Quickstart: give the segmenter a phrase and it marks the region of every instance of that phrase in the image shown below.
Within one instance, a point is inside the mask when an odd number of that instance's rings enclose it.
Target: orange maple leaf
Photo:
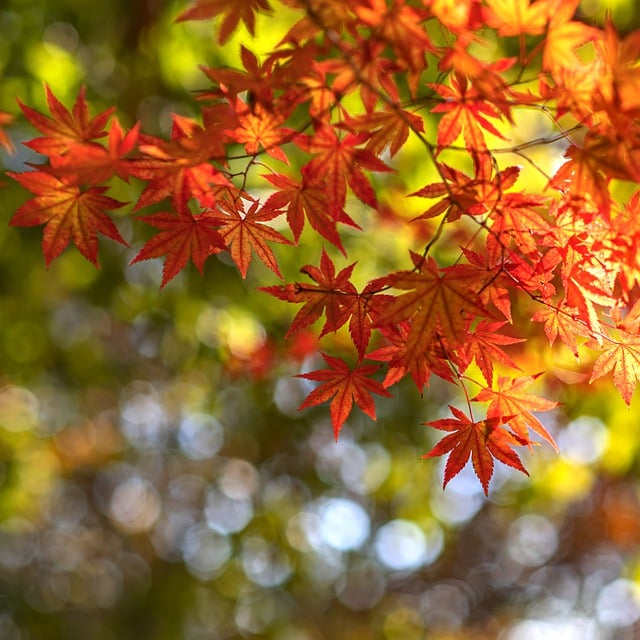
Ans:
[[[390,99],[397,103],[399,100],[397,87],[393,80],[393,73],[400,70],[398,64],[383,55],[386,46],[384,42],[374,39],[363,39],[355,43],[353,49],[345,53],[346,55],[336,59],[330,59],[321,63],[321,68],[325,73],[336,74],[331,83],[331,89],[341,95],[345,95],[359,87],[361,99],[367,113],[371,113],[382,95],[386,95]]]
[[[408,374],[411,376],[418,390],[422,393],[424,387],[428,385],[432,373],[447,381],[454,383],[456,381],[450,364],[455,364],[456,356],[452,353],[446,353],[441,343],[435,341],[430,344],[425,351],[417,353],[411,351],[407,341],[410,330],[410,324],[406,321],[393,325],[381,327],[380,332],[391,343],[367,354],[367,358],[378,361],[387,362],[387,372],[383,381],[383,386],[387,388],[394,385]]]
[[[444,113],[438,125],[437,143],[439,148],[445,148],[451,145],[462,131],[467,148],[474,151],[482,151],[486,149],[486,143],[482,129],[501,139],[506,139],[486,117],[501,118],[502,114],[494,104],[482,98],[478,91],[473,85],[469,85],[468,79],[463,75],[456,73],[450,80],[451,86],[432,83],[428,84],[446,100],[433,108],[431,113]]]
[[[392,47],[399,62],[408,69],[408,81],[411,92],[415,94],[418,84],[420,74],[425,66],[425,53],[434,53],[438,51],[421,23],[428,17],[428,13],[423,9],[411,7],[403,0],[390,4],[383,0],[369,0],[355,5],[353,9],[363,23],[369,26],[373,32]]]
[[[352,370],[342,359],[324,354],[322,355],[329,369],[322,369],[298,375],[298,377],[323,383],[313,390],[300,406],[299,410],[320,404],[331,399],[330,414],[336,440],[343,425],[352,410],[353,402],[368,416],[376,420],[375,404],[371,392],[382,396],[391,397],[390,393],[383,387],[381,383],[371,377],[379,368],[379,365],[358,365]]]
[[[274,158],[288,164],[288,158],[279,146],[291,139],[292,130],[280,127],[286,116],[282,113],[272,113],[258,103],[253,110],[245,109],[238,116],[238,125],[234,131],[230,132],[231,137],[239,143],[244,143],[245,149],[248,154],[257,154],[261,147]]]
[[[511,428],[518,438],[528,441],[528,433],[530,428],[550,444],[557,451],[558,449],[554,439],[541,422],[531,411],[542,412],[551,410],[558,406],[557,402],[533,395],[525,392],[541,374],[531,376],[524,376],[513,378],[506,376],[499,376],[496,385],[496,389],[484,388],[471,400],[475,402],[488,402],[487,417],[492,418],[502,418]],[[509,416],[508,420],[503,416]]]
[[[305,215],[314,230],[345,253],[337,228],[338,221],[356,228],[360,228],[346,213],[341,207],[336,209],[331,203],[326,188],[326,182],[318,177],[311,177],[308,166],[301,169],[302,178],[301,182],[295,182],[286,176],[279,174],[272,175],[266,174],[262,176],[278,189],[266,202],[264,206],[276,209],[286,209],[287,221],[293,233],[294,240],[297,244],[304,227]]]
[[[539,35],[543,33],[551,13],[559,0],[538,0],[531,3],[531,0],[485,0],[486,5],[483,9],[483,15],[487,25],[497,30],[499,36],[515,36],[523,34],[534,35]]]
[[[347,118],[344,123],[346,129],[357,132],[367,132],[370,136],[366,144],[365,149],[376,155],[380,155],[388,146],[390,157],[394,157],[402,147],[408,138],[410,131],[424,132],[424,121],[420,116],[401,109],[395,109],[385,105],[385,110],[370,113],[354,118]]]
[[[471,331],[467,333],[467,338],[461,351],[462,361],[460,372],[462,373],[474,359],[484,378],[490,385],[493,380],[493,370],[494,364],[499,363],[511,368],[521,369],[501,347],[518,343],[525,340],[498,333],[498,330],[506,323],[505,321],[491,322],[483,320]]]
[[[161,286],[163,287],[184,268],[190,257],[201,274],[205,261],[210,255],[226,249],[226,244],[216,228],[219,223],[206,211],[198,215],[194,215],[186,207],[178,210],[177,214],[166,212],[161,212],[139,218],[152,226],[161,230],[146,243],[132,260],[131,264],[144,260],[165,256]]]
[[[127,245],[114,223],[104,212],[110,210],[119,208],[125,204],[105,195],[108,187],[92,187],[82,192],[77,185],[66,182],[41,171],[22,173],[6,173],[37,196],[21,206],[15,213],[9,224],[13,226],[32,226],[45,225],[42,244],[43,252],[47,266],[73,241],[83,256],[96,266],[99,266],[97,233],[100,233],[122,244]]]
[[[537,322],[544,322],[544,330],[550,344],[553,345],[557,338],[560,338],[561,342],[568,347],[576,358],[578,358],[578,345],[576,340],[576,336],[588,336],[589,332],[585,323],[579,319],[577,310],[571,308],[564,305],[557,307],[550,305],[545,305],[545,307],[535,312],[531,319]]]
[[[488,487],[494,471],[494,458],[528,475],[519,457],[512,447],[530,444],[528,439],[513,433],[501,426],[508,420],[510,416],[487,417],[485,420],[475,421],[466,416],[461,410],[449,405],[449,408],[455,417],[423,423],[427,426],[451,433],[443,438],[431,451],[423,455],[422,459],[449,454],[445,469],[443,487],[464,468],[471,456],[474,470],[482,485],[485,495],[488,495]]]
[[[235,208],[219,204],[224,213],[209,212],[209,218],[219,225],[218,232],[228,246],[232,258],[238,267],[243,278],[245,278],[252,259],[252,251],[256,253],[263,263],[277,275],[282,277],[278,264],[272,249],[268,246],[267,241],[285,244],[292,244],[290,240],[285,237],[274,229],[264,223],[280,215],[280,211],[265,207],[258,209],[259,203],[254,201],[246,213],[239,211]]]
[[[438,335],[449,345],[458,345],[464,341],[466,326],[470,317],[490,315],[476,299],[478,290],[482,288],[483,283],[463,265],[457,265],[440,269],[430,256],[420,264],[418,271],[404,271],[391,274],[386,282],[393,288],[409,291],[392,300],[385,308],[378,320],[380,324],[395,323],[409,318],[411,324],[411,329],[407,338],[407,352],[417,355],[425,351]],[[420,256],[414,258],[419,261]]]
[[[46,99],[52,118],[47,117],[18,100],[19,105],[29,122],[46,136],[33,139],[25,144],[39,153],[49,156],[65,153],[76,144],[89,142],[107,135],[105,128],[107,121],[115,110],[115,107],[105,110],[91,119],[85,97],[85,87],[81,88],[71,112],[58,100],[49,87],[45,84]]]
[[[580,0],[556,0],[548,27],[543,56],[543,68],[551,72],[555,79],[564,68],[578,67],[583,64],[579,57],[577,52],[580,47],[590,41],[601,37],[601,31],[582,22],[571,20],[578,7]]]
[[[255,13],[261,10],[271,13],[271,7],[266,0],[210,0],[197,0],[190,7],[179,15],[176,20],[178,22],[190,20],[204,20],[225,14],[218,35],[218,44],[224,44],[237,27],[241,20],[251,35],[255,35]]]
[[[625,402],[629,405],[640,377],[640,336],[621,331],[618,340],[611,338],[607,338],[607,345],[594,363],[590,383],[612,371],[614,383]],[[597,342],[593,341],[586,344],[591,348],[600,348]]]

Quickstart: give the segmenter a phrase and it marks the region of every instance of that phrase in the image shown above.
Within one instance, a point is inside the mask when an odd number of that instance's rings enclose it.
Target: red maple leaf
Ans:
[[[105,195],[108,187],[93,187],[83,191],[76,185],[57,178],[41,171],[22,173],[7,173],[36,196],[21,206],[15,213],[9,224],[13,226],[36,226],[44,224],[42,248],[47,266],[73,241],[83,256],[95,265],[99,267],[97,234],[100,233],[122,244],[127,245],[114,223],[103,211],[119,208],[125,204]]]
[[[413,351],[407,341],[411,325],[406,321],[394,325],[381,327],[380,332],[388,340],[389,344],[367,354],[367,358],[388,363],[386,376],[383,381],[383,386],[387,388],[397,383],[409,373],[420,393],[428,385],[432,373],[447,381],[454,383],[455,379],[451,366],[456,360],[456,353],[446,353],[440,341],[434,341],[428,345],[425,351],[421,352]]]
[[[313,390],[300,406],[299,410],[323,403],[331,399],[330,414],[334,431],[334,436],[337,440],[341,429],[352,409],[354,401],[363,412],[374,420],[376,419],[375,404],[371,392],[382,396],[391,397],[390,393],[377,381],[371,377],[379,369],[379,365],[367,365],[361,364],[352,369],[340,358],[327,355],[323,353],[322,355],[329,369],[322,369],[298,375],[297,377],[323,382]]]
[[[279,216],[282,212],[265,207],[259,208],[259,203],[254,201],[246,213],[235,208],[220,203],[220,209],[225,213],[218,213],[214,211],[208,213],[209,219],[216,222],[219,226],[218,232],[228,246],[232,258],[245,279],[252,257],[252,251],[256,253],[265,265],[280,277],[282,276],[275,256],[267,241],[285,244],[292,244],[290,240],[271,227],[264,223]]]
[[[349,133],[340,139],[333,128],[322,124],[312,136],[298,136],[295,141],[305,151],[315,154],[308,166],[308,175],[323,176],[326,183],[326,189],[331,207],[335,210],[341,210],[346,201],[347,183],[357,198],[374,209],[377,205],[377,199],[369,181],[363,172],[364,169],[382,172],[394,171],[375,155],[369,151],[357,146],[367,141],[368,135]]]
[[[161,230],[145,244],[131,262],[131,264],[144,260],[165,256],[161,286],[163,287],[182,270],[190,258],[202,274],[205,261],[210,255],[226,249],[226,244],[217,230],[218,222],[206,211],[198,215],[193,215],[188,208],[180,208],[177,213],[161,212],[138,218],[152,226]]]
[[[116,108],[110,108],[91,118],[85,96],[85,87],[81,88],[71,112],[58,100],[49,87],[45,84],[46,99],[52,118],[48,117],[17,100],[28,121],[46,136],[33,139],[25,144],[39,153],[49,156],[64,154],[76,144],[89,142],[106,136],[105,125]]]
[[[353,303],[352,298],[358,295],[357,288],[349,281],[356,263],[349,265],[336,273],[335,266],[328,255],[323,249],[319,268],[313,265],[307,265],[300,270],[314,280],[317,284],[276,285],[259,289],[283,300],[295,303],[304,303],[303,307],[297,313],[286,335],[288,337],[300,330],[312,324],[325,313],[326,321],[321,331],[320,336],[336,331],[350,318]]]
[[[456,265],[440,269],[431,256],[426,260],[421,260],[420,256],[413,256],[419,268],[413,271],[404,271],[391,274],[386,283],[393,288],[409,291],[394,299],[385,307],[378,322],[384,324],[410,319],[411,327],[407,340],[407,353],[422,354],[439,335],[449,346],[463,343],[469,317],[489,315],[477,299],[477,293],[485,284],[478,276],[482,277],[481,273],[469,271],[466,265]]]
[[[464,468],[471,456],[474,470],[482,485],[485,494],[488,495],[488,487],[494,471],[494,458],[528,475],[519,457],[512,447],[530,444],[528,440],[511,432],[502,426],[510,416],[489,417],[483,420],[475,421],[466,416],[461,410],[449,405],[449,409],[455,417],[423,423],[428,426],[451,433],[443,438],[431,451],[423,455],[422,459],[449,454],[445,469],[443,487]]]
[[[52,172],[59,177],[64,176],[71,176],[79,184],[85,184],[98,185],[115,175],[128,182],[129,174],[129,163],[125,158],[136,148],[139,134],[139,122],[125,134],[117,118],[113,117],[110,128],[107,147],[95,142],[74,145],[65,155],[56,155],[51,157]]]

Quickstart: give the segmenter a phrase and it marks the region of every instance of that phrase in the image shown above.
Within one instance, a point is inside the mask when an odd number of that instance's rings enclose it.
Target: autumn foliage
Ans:
[[[127,206],[146,241],[132,261],[163,258],[162,288],[192,261],[201,273],[208,259],[226,252],[245,278],[255,257],[282,279],[278,250],[299,254],[302,275],[297,282],[263,283],[262,292],[297,306],[287,337],[309,329],[317,331],[325,366],[300,376],[317,384],[300,408],[327,403],[336,437],[355,406],[375,420],[375,396],[390,396],[394,386],[407,376],[425,394],[433,375],[459,388],[462,404],[450,407],[451,415],[426,424],[447,434],[425,457],[448,455],[444,485],[471,460],[486,493],[496,460],[527,473],[516,450],[542,440],[556,444],[536,414],[554,409],[558,403],[540,396],[541,373],[520,356],[540,329],[551,348],[562,343],[576,357],[588,382],[610,374],[623,399],[630,404],[640,373],[640,69],[640,31],[621,37],[610,22],[600,29],[580,21],[575,0],[281,0],[299,15],[273,51],[260,58],[252,52],[249,37],[241,50],[242,69],[202,67],[210,87],[199,94],[199,117],[174,116],[169,140],[146,134],[138,124],[124,130],[112,109],[93,115],[83,90],[69,109],[46,87],[49,116],[20,103],[24,116],[42,135],[25,143],[47,160],[11,176],[33,195],[11,218],[12,226],[44,226],[42,247],[47,265],[71,243],[98,267],[98,235],[127,244],[110,213]],[[357,287],[343,232],[359,233],[358,210],[376,223],[409,227],[414,233],[403,270],[373,273],[364,286]],[[256,15],[279,11],[276,0],[196,0],[177,20],[214,20],[218,45],[225,46],[237,28],[256,34]],[[127,205],[109,195],[115,179],[142,184],[138,201]],[[521,115],[534,112],[545,117],[549,129],[539,136],[521,130]],[[416,190],[406,186],[417,167],[402,158],[409,148],[431,179]],[[561,144],[565,156],[555,164],[536,161],[533,151]],[[303,232],[317,234],[326,246],[315,259],[302,249]],[[540,180],[531,187],[514,161],[531,166]],[[495,56],[497,40],[511,56]],[[337,331],[350,342],[330,340]],[[384,191],[394,181],[393,199]],[[0,144],[11,145],[1,131]]]

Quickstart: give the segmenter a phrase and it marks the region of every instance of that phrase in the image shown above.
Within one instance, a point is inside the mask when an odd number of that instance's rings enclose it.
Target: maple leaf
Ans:
[[[582,63],[576,51],[586,43],[599,37],[599,30],[584,23],[571,20],[578,7],[580,0],[557,0],[551,14],[544,48],[542,64],[544,69],[550,71],[555,78],[563,68],[580,66]]]
[[[475,421],[467,417],[465,413],[455,407],[448,405],[454,417],[423,423],[427,426],[451,433],[443,438],[431,451],[423,455],[423,459],[449,454],[445,469],[443,487],[464,468],[471,456],[474,470],[482,485],[485,495],[488,495],[488,487],[494,471],[494,458],[507,465],[528,475],[519,457],[512,447],[530,444],[528,439],[513,433],[501,426],[511,417],[509,416],[488,417],[483,420]]]
[[[401,109],[395,109],[385,104],[385,110],[366,114],[358,117],[345,119],[343,127],[355,132],[366,132],[370,135],[364,148],[378,157],[388,146],[390,157],[394,157],[402,147],[408,138],[410,131],[422,133],[424,129],[424,120],[417,115]]]
[[[22,173],[6,173],[36,196],[21,206],[15,213],[9,224],[13,226],[32,226],[45,225],[42,244],[43,252],[47,266],[73,241],[83,256],[96,266],[99,266],[97,233],[100,233],[122,244],[127,245],[114,223],[103,211],[119,208],[125,204],[105,195],[108,187],[92,187],[82,192],[77,185],[69,183],[41,171]]]
[[[498,333],[499,329],[507,323],[503,321],[495,322],[481,321],[472,331],[468,332],[467,337],[462,349],[463,362],[468,366],[474,359],[487,383],[491,385],[493,378],[493,367],[496,362],[515,369],[521,369],[501,347],[522,342],[525,340]],[[464,372],[467,366],[461,366],[460,372]]]
[[[342,209],[333,207],[328,195],[325,182],[317,177],[311,177],[308,165],[301,170],[302,180],[298,183],[281,174],[266,174],[262,175],[279,190],[271,195],[265,203],[265,207],[276,209],[286,209],[287,221],[293,233],[294,240],[297,244],[304,227],[305,215],[314,230],[345,253],[336,224],[340,222],[356,228],[360,228]]]
[[[578,348],[576,336],[581,336],[585,337],[590,335],[584,322],[580,320],[576,310],[563,305],[557,307],[550,305],[546,305],[543,309],[538,310],[532,317],[532,321],[540,322],[544,322],[544,330],[550,344],[553,345],[557,338],[570,349],[574,356],[578,358]]]
[[[609,212],[611,198],[609,192],[608,185],[611,178],[627,179],[628,175],[621,160],[610,157],[610,141],[590,133],[586,137],[581,147],[570,145],[563,156],[569,159],[556,172],[550,182],[550,186],[577,197],[584,197],[587,193],[604,214]]]
[[[245,71],[229,68],[210,67],[200,66],[200,70],[219,87],[215,89],[199,92],[199,100],[210,98],[215,100],[231,96],[235,98],[239,93],[248,92],[258,104],[266,105],[272,102],[274,88],[276,88],[278,80],[273,58],[268,58],[263,64],[259,64],[258,58],[248,49],[243,45],[241,45],[240,55]]]
[[[384,0],[369,0],[360,4],[355,5],[353,9],[363,23],[371,27],[372,31],[391,46],[400,63],[408,69],[408,82],[412,95],[416,93],[420,72],[425,68],[425,53],[436,53],[437,49],[421,24],[428,16],[427,12],[407,5],[403,0],[389,4]]]
[[[556,292],[553,282],[556,274],[556,270],[562,261],[562,255],[560,251],[554,248],[542,253],[538,251],[526,256],[518,254],[512,251],[505,252],[504,246],[500,245],[489,251],[493,254],[506,253],[506,258],[503,262],[503,269],[521,289],[529,293],[538,294],[545,301],[549,301]],[[488,243],[494,237],[488,235]]]
[[[611,69],[611,93],[610,100],[615,106],[619,104],[623,111],[631,111],[640,107],[640,71],[637,65],[637,61],[640,56],[640,31],[636,30],[620,41],[610,16],[605,25],[603,44],[603,57],[605,62]],[[605,94],[604,87],[600,86],[600,91]]]
[[[527,254],[535,251],[544,238],[552,234],[552,228],[537,210],[547,200],[542,196],[534,194],[516,193],[503,193],[490,212],[489,217],[493,220],[489,228],[499,244],[508,247],[511,241],[520,252]]]
[[[238,115],[238,125],[231,135],[234,140],[244,144],[246,152],[253,155],[257,154],[261,146],[270,155],[276,159],[288,164],[288,159],[279,145],[291,139],[292,130],[280,127],[287,115],[283,113],[272,113],[258,103],[252,111],[246,110],[246,112]]]
[[[494,104],[483,99],[473,85],[469,85],[468,79],[463,75],[456,73],[450,80],[451,87],[440,84],[430,83],[429,86],[441,95],[446,100],[432,109],[432,113],[444,113],[438,125],[437,143],[439,148],[445,148],[451,145],[462,132],[467,146],[470,150],[481,151],[486,150],[486,143],[482,129],[501,139],[506,139],[486,117],[501,118],[501,113]]]
[[[559,0],[538,0],[531,3],[531,0],[485,0],[486,5],[483,9],[483,15],[487,25],[497,30],[499,36],[514,36],[523,34],[534,35],[543,34],[549,18]]]
[[[365,169],[383,172],[394,171],[371,152],[357,147],[367,140],[368,135],[349,133],[340,140],[332,126],[320,125],[313,136],[297,136],[296,143],[305,151],[315,154],[308,164],[308,175],[322,176],[326,182],[325,187],[331,207],[339,211],[344,205],[346,200],[347,182],[358,199],[374,209],[377,205],[377,200],[372,187],[362,170]]]
[[[387,362],[387,372],[383,381],[383,386],[387,388],[397,383],[409,373],[420,393],[428,385],[432,373],[447,381],[454,383],[455,379],[450,363],[456,364],[457,354],[453,352],[446,353],[440,341],[433,341],[424,352],[412,352],[407,340],[411,327],[410,323],[405,321],[393,326],[384,326],[380,328],[382,335],[391,343],[367,354],[367,358],[373,360]]]
[[[342,58],[323,61],[321,66],[324,71],[335,75],[331,84],[332,90],[345,95],[360,87],[360,94],[363,105],[368,113],[372,112],[381,95],[385,95],[395,103],[399,102],[398,91],[392,74],[400,70],[397,63],[382,55],[386,46],[384,42],[374,39],[359,39],[350,51],[345,51]]]
[[[67,176],[72,176],[74,181],[79,184],[86,183],[96,185],[105,181],[115,175],[128,182],[129,176],[129,164],[125,157],[133,152],[137,145],[139,133],[139,122],[125,134],[117,118],[113,117],[110,129],[107,148],[97,143],[76,144],[64,155],[56,155],[51,157],[51,164],[53,171],[58,177]]]
[[[562,265],[562,277],[565,294],[565,302],[567,306],[577,309],[581,317],[587,324],[590,329],[595,332],[599,330],[600,324],[596,305],[609,306],[614,303],[612,285],[605,266],[590,254],[585,254],[568,244]]]
[[[545,440],[557,451],[558,449],[554,439],[541,422],[531,412],[542,412],[551,410],[557,407],[558,403],[541,397],[526,393],[525,390],[529,388],[541,374],[530,376],[524,376],[513,378],[499,375],[495,389],[484,388],[471,400],[475,402],[488,402],[487,417],[494,418],[511,416],[503,422],[507,422],[518,438],[528,440],[528,430],[532,429]]]
[[[439,172],[445,180],[441,182],[428,184],[409,196],[414,197],[436,198],[442,196],[446,196],[419,216],[413,220],[432,218],[446,212],[446,222],[452,222],[458,219],[463,215],[480,215],[489,211],[494,213],[501,201],[509,194],[503,194],[503,190],[508,189],[516,180],[520,170],[516,167],[509,167],[503,171],[498,171],[492,179],[491,175],[492,169],[487,153],[474,154],[475,174],[473,179],[464,173],[443,163],[438,164]]]
[[[209,219],[216,222],[219,226],[218,232],[227,245],[232,258],[238,267],[243,278],[245,278],[252,258],[252,251],[256,253],[263,263],[277,275],[282,277],[278,264],[272,249],[268,246],[267,241],[285,244],[292,244],[290,240],[285,237],[274,229],[264,223],[280,215],[280,211],[264,207],[258,210],[259,202],[253,202],[246,214],[233,207],[219,205],[224,213],[208,212]]]
[[[289,337],[298,331],[312,324],[325,313],[326,321],[321,331],[320,336],[337,330],[346,323],[351,314],[352,302],[352,297],[357,295],[357,288],[349,281],[356,263],[349,265],[336,274],[335,266],[324,249],[323,249],[319,268],[313,265],[307,265],[300,270],[314,280],[316,285],[304,284],[264,287],[260,289],[282,300],[295,303],[304,303],[303,307],[297,313],[285,337]]]
[[[360,359],[363,358],[371,338],[373,327],[383,305],[390,297],[380,292],[380,284],[379,280],[372,280],[358,295],[345,297],[345,311],[351,314],[349,322],[349,332]]]
[[[512,320],[510,292],[509,288],[513,282],[506,272],[505,263],[508,257],[503,254],[496,256],[489,251],[481,254],[469,249],[463,249],[463,253],[469,262],[467,268],[474,271],[477,278],[479,272],[484,272],[485,283],[479,291],[478,298],[482,306],[489,309],[495,307],[511,324]]]
[[[235,30],[241,20],[251,35],[255,35],[255,13],[261,10],[271,13],[271,8],[267,0],[224,0],[198,0],[176,18],[176,22],[191,20],[204,20],[225,14],[218,35],[218,44],[223,45]]]
[[[430,9],[440,22],[453,32],[465,34],[469,31],[479,28],[482,24],[481,20],[480,4],[479,0],[431,0]]]
[[[440,269],[431,256],[423,262],[419,256],[415,258],[419,265],[419,270],[397,272],[389,276],[387,282],[390,287],[410,291],[391,301],[385,308],[378,322],[382,324],[410,319],[411,329],[407,338],[407,349],[409,353],[419,354],[425,351],[438,335],[448,344],[457,345],[463,342],[467,323],[470,317],[487,316],[487,312],[476,299],[477,293],[484,284],[478,281],[477,275],[460,265]]]
[[[640,378],[640,336],[620,331],[620,336],[617,340],[611,337],[607,338],[607,345],[594,363],[590,383],[612,371],[614,384],[620,393],[626,404],[630,405],[637,383]],[[592,341],[586,344],[591,348],[599,348],[597,341]]]
[[[91,118],[85,96],[85,87],[81,88],[71,112],[58,100],[49,87],[45,84],[46,100],[52,119],[24,104],[18,99],[19,106],[31,124],[45,135],[25,143],[29,147],[39,153],[50,156],[63,154],[76,144],[89,142],[107,135],[105,127],[115,108],[110,108]]]
[[[225,127],[217,120],[233,122],[235,116],[226,109],[205,111],[203,127],[190,118],[172,114],[173,124],[170,142],[150,136],[141,136],[139,148],[143,155],[140,159],[132,160],[129,166],[129,174],[148,182],[134,207],[134,211],[159,202],[165,198],[171,197],[176,210],[186,207],[189,199],[194,196],[203,207],[215,207],[216,201],[211,192],[217,187],[230,187],[231,183],[223,172],[211,164],[210,160],[219,155],[224,156]]]
[[[352,410],[353,402],[368,416],[376,420],[375,404],[372,393],[388,397],[392,395],[377,381],[371,377],[379,369],[379,365],[371,365],[361,364],[352,369],[341,359],[321,353],[329,369],[322,369],[298,375],[298,377],[323,383],[313,390],[299,407],[300,410],[320,404],[331,399],[330,413],[336,441],[343,425]]]
[[[182,270],[190,258],[202,275],[205,260],[211,255],[227,248],[226,244],[216,228],[219,223],[206,211],[198,215],[193,215],[187,207],[178,210],[178,214],[167,212],[161,212],[137,218],[160,230],[155,236],[148,240],[131,262],[133,264],[143,260],[165,256],[161,286],[163,287]]]

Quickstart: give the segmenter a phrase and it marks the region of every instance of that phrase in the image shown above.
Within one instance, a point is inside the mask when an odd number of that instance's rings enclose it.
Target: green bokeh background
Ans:
[[[127,266],[140,244],[125,248],[101,240],[101,270],[95,270],[72,248],[46,270],[40,248],[40,229],[13,229],[6,224],[26,195],[6,177],[1,189],[0,262],[0,638],[10,640],[168,640],[255,637],[283,640],[550,639],[623,640],[640,634],[640,518],[637,403],[629,411],[609,386],[551,388],[565,405],[548,419],[562,449],[559,456],[541,446],[534,457],[524,454],[531,479],[498,469],[487,501],[469,469],[442,491],[442,463],[418,461],[434,440],[419,423],[444,415],[451,391],[435,381],[422,399],[408,383],[397,390],[396,398],[378,402],[378,424],[354,413],[336,445],[325,407],[299,414],[295,409],[309,389],[291,376],[320,363],[286,357],[281,343],[293,310],[254,289],[276,281],[266,269],[254,264],[245,283],[225,261],[209,260],[203,279],[190,267],[159,292],[160,261]],[[45,111],[43,81],[69,106],[84,83],[94,113],[115,104],[123,124],[141,120],[147,133],[166,134],[172,113],[195,114],[193,91],[208,86],[197,66],[236,63],[243,31],[223,50],[216,46],[212,23],[173,23],[185,3],[164,1],[6,0],[0,6],[0,109],[19,115],[14,98]],[[350,239],[350,253],[392,264],[406,254],[405,236],[372,227]],[[20,170],[35,157],[18,143],[35,134],[20,116],[9,130],[18,152],[1,158],[6,169]],[[259,24],[254,50],[268,51],[290,16],[285,12]],[[627,31],[640,25],[633,2],[611,4],[618,26]],[[297,252],[280,252],[284,273],[293,278],[300,266]],[[583,3],[583,15],[597,21],[607,7],[592,1]],[[118,185],[115,197],[134,201],[139,185]],[[126,239],[133,236],[125,210],[117,220]],[[321,246],[310,238],[304,252],[311,262]],[[550,358],[548,368],[564,364]]]

